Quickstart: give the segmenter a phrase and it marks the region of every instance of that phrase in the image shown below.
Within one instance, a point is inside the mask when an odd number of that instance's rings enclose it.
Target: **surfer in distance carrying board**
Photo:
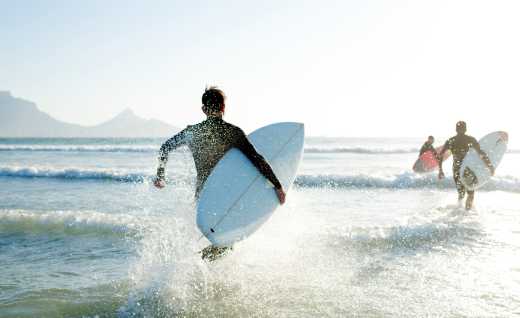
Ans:
[[[457,135],[447,140],[438,156],[439,164],[439,179],[445,178],[442,166],[444,152],[451,150],[453,157],[453,176],[458,193],[458,199],[460,204],[465,196],[467,191],[467,197],[465,206],[466,210],[470,210],[472,207],[474,199],[474,190],[466,190],[466,189],[461,180],[460,169],[463,161],[470,148],[473,148],[480,156],[490,171],[493,176],[495,169],[486,153],[480,149],[480,145],[475,138],[466,134],[467,129],[465,121],[459,121],[456,125],[456,129]]]
[[[222,90],[215,87],[205,88],[202,98],[202,110],[207,117],[203,122],[189,126],[162,144],[159,151],[159,164],[154,184],[158,188],[163,188],[165,184],[165,170],[169,153],[180,146],[188,146],[193,156],[197,173],[195,197],[197,200],[206,180],[213,169],[230,148],[237,148],[248,158],[264,177],[272,183],[277,196],[281,204],[285,203],[285,191],[269,164],[262,155],[258,153],[245,134],[242,129],[224,121],[223,117],[225,110],[225,101],[226,97]],[[227,251],[229,247],[219,247],[211,245],[202,250],[202,258],[213,260]]]
[[[424,143],[420,149],[418,157],[413,166],[412,169],[415,173],[427,173],[435,170],[439,165],[438,153],[443,147],[434,148],[433,144],[435,140],[433,136],[428,136],[427,140]],[[450,152],[446,152],[443,158],[446,159],[452,154]]]
[[[433,146],[434,140],[435,140],[433,136],[428,136],[428,138],[427,140],[423,145],[420,150],[419,157],[425,153],[425,152],[430,151],[434,154],[435,157],[439,157],[438,156],[437,152]]]

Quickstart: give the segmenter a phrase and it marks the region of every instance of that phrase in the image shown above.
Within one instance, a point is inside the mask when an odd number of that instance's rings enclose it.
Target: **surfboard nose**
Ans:
[[[303,132],[303,135],[305,135],[305,125],[304,123],[296,122],[280,122],[272,125],[282,125],[287,127],[291,127],[295,132],[296,134],[301,131]]]
[[[296,131],[298,131],[302,130],[305,131],[305,125],[304,123],[296,122],[287,122],[286,124],[293,126],[298,130]]]
[[[304,129],[305,128],[305,124],[300,122],[280,122],[275,124],[279,125],[281,124],[285,125],[294,126],[296,126],[296,127]]]
[[[299,130],[303,131],[303,134],[305,134],[305,127],[304,123],[294,123],[297,125],[298,129]]]
[[[502,131],[498,133],[500,134],[500,136],[503,141],[503,142],[507,144],[509,139],[508,133],[503,131]]]

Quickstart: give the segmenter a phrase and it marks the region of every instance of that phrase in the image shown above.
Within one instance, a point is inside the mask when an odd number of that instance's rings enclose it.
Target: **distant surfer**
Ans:
[[[438,157],[437,151],[436,150],[433,146],[433,144],[435,140],[433,136],[428,136],[428,138],[421,148],[420,150],[419,157],[423,155],[425,153],[429,151],[430,151],[433,153],[434,157]]]
[[[453,176],[458,193],[458,199],[461,204],[465,196],[466,192],[467,192],[467,198],[465,206],[466,210],[470,210],[472,207],[474,199],[474,191],[470,190],[466,191],[466,189],[461,180],[460,169],[463,161],[470,148],[473,148],[480,156],[489,169],[493,176],[495,168],[494,168],[486,153],[481,150],[478,142],[474,137],[466,135],[466,124],[463,120],[456,123],[456,129],[457,135],[447,140],[444,145],[438,157],[439,159],[439,179],[444,178],[444,173],[442,168],[443,156],[445,151],[450,150],[453,156]]]
[[[439,166],[438,152],[440,148],[435,149],[433,145],[435,140],[433,136],[428,136],[428,138],[425,142],[420,149],[419,155],[412,168],[414,172],[419,173],[427,173],[432,171]],[[451,154],[447,152],[445,158]]]
[[[168,159],[169,152],[180,146],[186,145],[190,149],[194,159],[197,175],[195,198],[197,199],[210,173],[227,151],[233,148],[237,148],[248,158],[264,177],[270,181],[281,204],[285,202],[285,192],[268,162],[257,151],[248,139],[242,129],[224,121],[223,117],[225,110],[225,93],[216,87],[207,88],[202,96],[202,110],[207,117],[204,121],[194,125],[190,125],[180,132],[166,141],[159,150],[159,165],[157,169],[157,174],[154,184],[157,188],[163,188],[165,184],[165,170]],[[210,245],[202,251],[202,257],[212,260],[226,251],[228,247],[218,247]]]

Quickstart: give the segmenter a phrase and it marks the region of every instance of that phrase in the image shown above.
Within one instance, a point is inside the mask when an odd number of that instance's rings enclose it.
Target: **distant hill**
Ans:
[[[0,91],[0,137],[161,137],[170,136],[179,129],[161,121],[153,119],[148,120],[138,117],[128,108],[113,118],[103,123],[93,126],[85,126],[63,122],[55,119],[46,113],[39,110],[35,103],[19,98],[13,97],[9,91]]]

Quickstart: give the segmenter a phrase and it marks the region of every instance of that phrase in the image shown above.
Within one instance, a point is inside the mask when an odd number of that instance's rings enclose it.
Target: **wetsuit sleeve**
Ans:
[[[485,152],[481,150],[480,145],[476,139],[474,138],[472,138],[471,143],[473,148],[476,150],[480,157],[488,167],[493,168],[493,166],[488,156]]]
[[[266,179],[267,179],[273,184],[276,189],[281,189],[282,186],[269,164],[262,155],[261,156],[240,129],[238,140],[235,146],[237,148],[247,157]]]
[[[159,159],[159,165],[157,169],[157,176],[160,180],[165,178],[165,168],[168,161],[169,153],[178,147],[186,144],[187,140],[188,132],[188,127],[180,132],[163,143],[161,147],[160,146],[158,161]]]

